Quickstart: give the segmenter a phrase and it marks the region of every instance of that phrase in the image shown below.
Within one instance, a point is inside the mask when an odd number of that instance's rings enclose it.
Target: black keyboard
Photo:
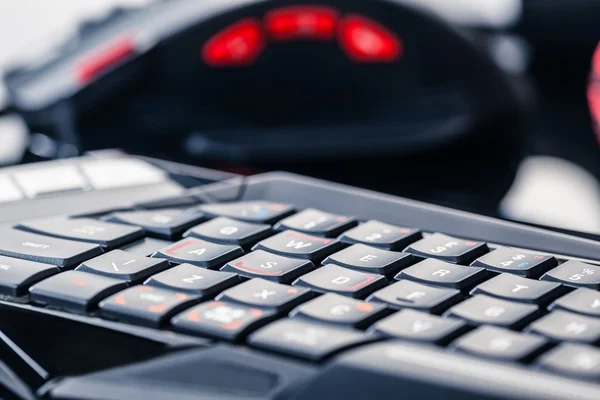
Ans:
[[[600,242],[506,222],[290,174],[271,173],[199,187],[178,195],[85,215],[55,215],[6,223],[0,229],[0,327],[5,347],[2,358],[32,389],[26,394],[7,377],[3,383],[14,398],[87,399],[195,399],[199,398],[354,399],[600,399]]]

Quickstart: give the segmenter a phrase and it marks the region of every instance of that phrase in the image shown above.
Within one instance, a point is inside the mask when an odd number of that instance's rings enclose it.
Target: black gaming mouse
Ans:
[[[514,115],[519,103],[504,76],[468,39],[443,22],[398,0],[245,1],[189,0],[160,1],[143,8],[113,12],[106,20],[87,22],[53,59],[35,67],[12,72],[6,79],[13,108],[22,113],[31,129],[74,141],[84,148],[114,145],[135,150],[144,149],[144,140],[156,141],[206,157],[241,161],[356,156],[376,151],[382,154],[409,154],[434,148],[468,134],[479,123]]]
[[[173,0],[156,2],[139,9],[116,11],[104,20],[87,22],[51,61],[13,72],[6,77],[12,107],[21,114],[32,132],[41,132],[83,150],[118,147],[137,153],[190,162],[212,162],[211,166],[243,165],[264,170],[280,168],[398,193],[397,179],[402,176],[402,194],[434,201],[462,197],[446,193],[464,187],[477,196],[493,191],[495,200],[509,186],[521,152],[519,133],[521,103],[507,78],[466,35],[434,16],[399,0],[255,0],[233,1],[205,0]],[[495,176],[491,186],[486,188],[489,176]],[[500,156],[490,159],[490,151]],[[475,191],[470,185],[479,180]]]

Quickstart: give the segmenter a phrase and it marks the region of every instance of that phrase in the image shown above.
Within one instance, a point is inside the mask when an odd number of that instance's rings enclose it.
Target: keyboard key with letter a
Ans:
[[[187,263],[206,268],[218,268],[224,263],[236,258],[244,254],[243,250],[239,246],[218,244],[190,237],[181,240],[155,253],[152,257],[167,259],[170,263],[179,264]]]

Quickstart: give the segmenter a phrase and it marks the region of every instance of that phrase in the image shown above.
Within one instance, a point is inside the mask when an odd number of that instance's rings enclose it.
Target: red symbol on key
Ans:
[[[245,266],[242,262],[238,262],[234,264],[235,267],[239,269],[262,275],[273,275],[271,276],[281,275],[282,271],[266,271],[263,269],[256,269],[249,267]]]
[[[167,309],[167,305],[165,304],[162,304],[158,305],[151,305],[147,307],[147,310],[154,313],[159,313],[164,311]]]
[[[251,315],[257,318],[262,316],[262,312],[260,310],[256,309],[251,309],[250,311]]]
[[[229,330],[235,330],[239,329],[242,325],[242,322],[239,320],[238,320],[228,323],[222,325],[223,328]]]
[[[282,204],[274,204],[269,207],[272,211],[281,211],[285,210],[286,206]]]
[[[351,286],[344,287],[344,290],[350,291],[354,291],[366,285],[375,280],[375,277],[371,276],[367,276],[363,281]]]
[[[123,295],[119,295],[114,299],[115,303],[122,305],[125,305],[126,303],[125,296]]]
[[[373,306],[369,304],[365,303],[358,303],[356,306],[356,307],[359,311],[366,312],[370,312],[373,310]]]
[[[183,242],[176,246],[170,248],[165,252],[168,254],[176,256],[177,255],[176,251],[181,249],[192,244],[202,244],[202,241],[198,240],[191,239]]]
[[[73,284],[79,286],[85,286],[86,282],[83,280],[79,279],[75,279],[70,282]]]
[[[195,322],[199,322],[200,320],[200,316],[197,311],[192,311],[188,313],[186,317],[189,321]]]
[[[545,256],[537,255],[532,258],[537,259],[543,259],[544,257]]]
[[[175,294],[178,298],[180,300],[185,300],[189,297],[188,296],[182,293],[175,293]]]
[[[477,242],[472,241],[468,241],[464,243],[466,244],[464,245],[472,247],[477,245]]]

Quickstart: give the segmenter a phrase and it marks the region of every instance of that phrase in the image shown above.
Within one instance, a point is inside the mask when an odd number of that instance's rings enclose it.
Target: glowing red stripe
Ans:
[[[267,271],[254,269],[246,266],[241,262],[237,263],[233,266],[239,269],[244,270],[258,274],[263,275],[275,276],[281,274],[281,271]]]
[[[202,243],[201,241],[197,240],[190,239],[176,246],[170,248],[165,252],[168,254],[176,256],[177,255],[175,252],[180,249],[194,243],[198,244]]]
[[[279,8],[271,11],[265,16],[265,26],[271,37],[277,40],[282,40],[306,38],[315,39],[329,39],[333,38],[338,19],[338,12],[330,7],[320,6],[294,6],[290,7]]]
[[[75,68],[76,79],[81,83],[86,83],[109,69],[115,66],[133,54],[135,50],[135,44],[131,38],[121,36],[92,51],[76,63]]]
[[[592,60],[592,73],[590,85],[588,86],[587,95],[591,115],[594,120],[594,124],[593,128],[600,144],[600,45],[599,43]]]
[[[349,291],[353,291],[358,289],[359,288],[364,286],[375,280],[375,277],[369,276],[363,281],[359,283],[352,286],[346,287],[344,289]]]

